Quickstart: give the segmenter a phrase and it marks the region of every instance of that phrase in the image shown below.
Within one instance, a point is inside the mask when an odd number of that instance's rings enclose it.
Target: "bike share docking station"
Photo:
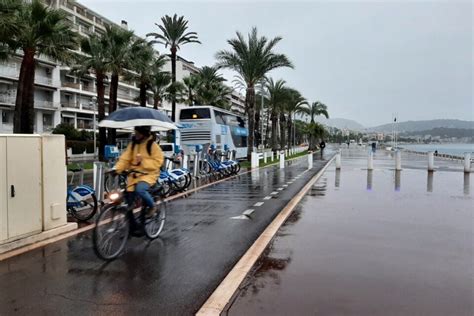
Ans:
[[[65,140],[63,135],[0,134],[0,254],[59,235],[77,228],[77,223],[68,223],[66,210],[67,178]]]

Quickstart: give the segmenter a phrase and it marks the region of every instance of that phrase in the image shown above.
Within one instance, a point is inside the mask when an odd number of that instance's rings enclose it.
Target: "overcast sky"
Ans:
[[[438,1],[302,1],[187,1],[81,0],[80,2],[108,18],[118,23],[123,19],[128,21],[129,27],[141,36],[158,29],[154,24],[165,14],[183,14],[189,21],[190,30],[197,32],[202,45],[194,44],[183,46],[179,54],[199,66],[215,64],[215,52],[229,47],[226,40],[235,36],[235,31],[248,32],[252,26],[257,26],[260,34],[270,37],[279,36],[284,37],[275,50],[287,55],[295,65],[295,69],[274,70],[270,75],[275,79],[283,78],[291,86],[297,89],[311,102],[318,100],[328,105],[330,116],[352,119],[366,126],[371,126],[391,122],[392,113],[398,113],[399,121],[444,118],[474,120],[473,86],[473,5],[471,1],[442,0]],[[233,73],[225,71],[224,76],[232,81]]]

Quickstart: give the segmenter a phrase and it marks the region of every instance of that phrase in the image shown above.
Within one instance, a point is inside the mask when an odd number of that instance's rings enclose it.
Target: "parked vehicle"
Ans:
[[[179,124],[179,143],[186,154],[191,154],[194,150],[196,145],[202,145],[205,153],[211,144],[215,144],[217,149],[223,150],[225,145],[231,150],[235,150],[236,154],[236,159],[246,157],[247,153],[247,144],[248,130],[245,118],[225,110],[211,106],[193,106],[179,109],[178,114]]]

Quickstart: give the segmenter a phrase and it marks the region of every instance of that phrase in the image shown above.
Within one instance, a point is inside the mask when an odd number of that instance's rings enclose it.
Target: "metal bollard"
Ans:
[[[428,152],[428,171],[434,171],[434,152]]]
[[[198,155],[197,152],[194,156],[193,172],[193,176],[196,178],[198,175]]]
[[[101,162],[94,162],[93,167],[93,186],[96,196],[100,202],[101,200],[102,202],[104,195],[104,188],[105,168],[105,164]]]
[[[401,151],[397,150],[395,154],[395,170],[399,171],[402,170],[401,163]]]
[[[471,169],[471,153],[465,153],[464,156],[464,172],[466,173],[470,173]]]
[[[275,161],[274,160],[274,153],[275,152],[271,151],[271,162]]]
[[[312,169],[313,167],[313,157],[312,153],[310,153],[307,155],[308,159],[308,169]]]
[[[367,170],[373,170],[373,155],[372,151],[369,151],[368,154],[367,166]]]
[[[265,150],[263,153],[263,158],[265,165],[267,162],[267,153]]]
[[[254,152],[252,152],[251,155],[251,167],[252,169],[257,168],[258,168],[259,164],[258,153]]]
[[[336,165],[336,169],[339,169],[340,171],[341,167],[341,154],[340,152],[336,154],[335,161]]]
[[[188,155],[183,155],[183,167],[184,169],[188,169]]]
[[[281,152],[280,155],[280,162],[279,160],[280,169],[284,169],[285,161],[285,156],[284,152]]]

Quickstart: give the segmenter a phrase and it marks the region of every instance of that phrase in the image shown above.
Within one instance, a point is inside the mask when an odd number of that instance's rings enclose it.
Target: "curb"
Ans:
[[[229,303],[243,281],[272,240],[280,228],[291,214],[297,205],[314,184],[318,180],[335,158],[335,154],[331,159],[329,159],[322,169],[315,174],[307,183],[290,201],[280,212],[255,241],[252,245],[240,259],[195,315],[199,316],[216,316],[221,314]]]

